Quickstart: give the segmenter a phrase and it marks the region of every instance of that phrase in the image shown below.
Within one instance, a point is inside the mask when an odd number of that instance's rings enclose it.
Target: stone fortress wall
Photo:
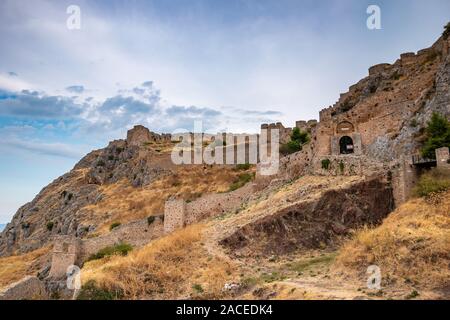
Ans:
[[[372,144],[380,137],[392,138],[397,133],[399,128],[409,124],[404,121],[409,120],[421,109],[431,93],[439,65],[448,54],[448,49],[450,45],[450,38],[446,41],[441,38],[429,48],[420,51],[416,54],[412,53],[405,53],[393,64],[379,64],[370,68],[368,76],[349,88],[348,92],[341,95],[339,99],[334,105],[320,111],[319,116],[320,120],[316,132],[316,155],[338,155],[339,140],[346,135],[353,139],[355,152],[362,153],[368,153]],[[401,82],[406,75],[410,76],[405,83]]]
[[[48,295],[44,283],[35,276],[28,276],[16,282],[11,284],[0,291],[0,300],[39,300],[48,299]]]
[[[252,183],[247,183],[246,185],[234,191],[223,193],[208,194],[188,203],[181,199],[170,199],[165,203],[164,222],[164,233],[170,233],[177,229],[213,216],[224,214],[228,212],[232,212],[241,208],[242,204],[249,200],[253,193],[254,187]]]
[[[55,236],[54,243],[51,266],[49,273],[49,278],[56,279],[64,278],[68,267],[72,265],[81,266],[91,255],[96,253],[103,248],[117,244],[124,243],[130,244],[134,247],[139,247],[143,246],[152,240],[160,237],[163,233],[163,223],[164,217],[158,216],[151,221],[144,219],[131,222],[120,226],[114,229],[109,233],[105,235],[92,238],[81,239],[73,236]]]
[[[266,123],[261,125],[261,130],[267,130],[268,143],[270,142],[271,130],[278,129],[279,131],[279,140],[280,144],[284,144],[290,141],[293,128],[289,127],[285,127],[280,121],[276,123]],[[318,123],[317,120],[310,120],[306,121],[302,120],[297,121],[295,126],[301,130],[306,132],[311,133]]]
[[[131,222],[120,226],[105,235],[92,238],[81,239],[71,236],[55,236],[54,243],[51,266],[49,274],[49,278],[54,279],[60,279],[65,278],[68,266],[75,265],[81,266],[83,262],[93,254],[106,247],[121,243],[126,243],[136,247],[141,247],[153,240],[182,227],[210,217],[233,211],[238,209],[250,198],[253,193],[253,183],[248,184],[234,191],[226,193],[208,194],[191,202],[187,202],[181,199],[170,199],[166,202],[164,215],[154,217],[154,221],[150,221],[146,219]]]

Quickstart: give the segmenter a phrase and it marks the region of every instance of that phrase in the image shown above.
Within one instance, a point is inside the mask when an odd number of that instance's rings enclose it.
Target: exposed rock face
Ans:
[[[91,231],[95,230],[96,225],[85,225],[79,222],[90,213],[84,208],[89,205],[98,203],[103,197],[98,186],[105,184],[115,183],[122,179],[129,181],[133,186],[137,187],[148,184],[155,179],[171,172],[171,166],[170,155],[162,154],[147,149],[138,143],[150,137],[159,141],[170,140],[167,135],[158,135],[141,126],[129,131],[128,136],[131,141],[119,140],[113,141],[104,149],[93,151],[80,160],[70,172],[58,178],[46,187],[30,202],[21,207],[14,216],[12,220],[0,234],[0,256],[26,252],[39,248],[50,242],[55,235],[70,235],[80,237]]]
[[[350,230],[362,225],[379,224],[392,210],[394,205],[392,190],[389,185],[378,179],[374,179],[353,185],[349,188],[341,190],[332,190],[325,193],[317,200],[302,202],[286,208],[272,215],[267,216],[243,226],[231,235],[221,241],[221,245],[228,249],[231,255],[240,256],[252,256],[278,254],[287,254],[300,248],[317,249],[324,245],[330,245],[340,236],[347,234]]]
[[[412,53],[402,54],[394,64],[382,64],[371,67],[368,76],[349,88],[348,92],[342,94],[336,104],[320,111],[320,121],[313,132],[314,154],[318,156],[333,155],[339,154],[339,145],[334,144],[329,141],[338,141],[345,136],[352,137],[355,147],[361,148],[362,153],[374,159],[385,162],[397,159],[402,155],[417,153],[420,146],[420,140],[427,122],[434,111],[450,117],[450,95],[449,91],[450,77],[449,48],[450,42],[441,38],[429,48],[420,51],[416,54]],[[356,143],[357,139],[361,146]]]
[[[141,146],[146,143],[153,142],[166,141],[170,141],[172,135],[168,134],[164,134],[160,135],[153,132],[141,125],[136,125],[133,129],[129,130],[127,134],[127,144],[130,146]]]

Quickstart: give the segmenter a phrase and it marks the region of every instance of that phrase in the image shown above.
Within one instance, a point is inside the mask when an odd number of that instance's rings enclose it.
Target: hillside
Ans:
[[[283,188],[268,198],[238,213],[216,219],[204,224],[197,224],[178,231],[124,257],[115,257],[87,263],[83,269],[83,281],[86,287],[81,298],[86,299],[96,298],[96,294],[108,292],[110,298],[141,299],[169,298],[174,299],[184,298],[313,299],[361,299],[386,298],[405,299],[413,291],[418,291],[422,298],[448,298],[448,270],[450,237],[450,192],[442,194],[440,202],[431,204],[424,199],[414,199],[404,204],[387,217],[380,226],[359,231],[349,239],[335,237],[332,243],[313,245],[307,244],[301,249],[284,251],[277,250],[260,254],[253,249],[246,254],[234,254],[231,258],[218,243],[240,225],[254,223],[256,217],[265,216],[264,212],[270,202],[278,201],[282,212],[282,203],[293,195],[293,191],[300,186],[312,182],[306,177],[287,187]],[[382,292],[365,288],[367,278],[366,269],[369,264],[378,264],[383,270]],[[352,179],[334,180],[336,184],[351,185]],[[246,233],[247,238],[254,238],[254,234]],[[286,240],[276,243],[284,246]],[[303,237],[307,238],[309,232],[304,232]],[[267,229],[267,233],[279,231]]]
[[[20,208],[11,221],[0,235],[0,256],[29,252],[50,243],[54,235],[72,235],[83,238],[95,236],[109,232],[110,225],[114,223],[124,224],[132,221],[162,214],[164,210],[164,202],[170,196],[178,196],[188,201],[198,198],[203,194],[228,191],[230,187],[245,170],[236,170],[235,166],[177,166],[172,163],[170,153],[174,144],[166,136],[153,133],[139,125],[128,132],[128,139],[113,141],[106,148],[94,151],[86,156],[68,173],[58,178],[45,188],[29,203]]]
[[[439,115],[447,124],[450,117],[450,39],[440,37],[431,47],[415,53],[402,54],[393,64],[383,64],[370,67],[368,76],[349,88],[334,105],[321,110],[319,121],[297,121],[295,128],[285,128],[281,123],[261,125],[261,130],[279,129],[283,153],[276,173],[264,176],[265,163],[221,165],[213,164],[174,164],[170,154],[179,141],[173,141],[171,134],[157,134],[139,124],[128,131],[126,139],[111,141],[106,148],[90,152],[69,172],[50,183],[30,202],[21,207],[0,235],[0,287],[5,287],[29,274],[36,277],[11,286],[19,291],[31,281],[45,289],[49,296],[68,300],[74,294],[64,286],[67,268],[73,265],[81,266],[83,287],[78,299],[211,299],[234,298],[257,299],[348,299],[421,297],[426,298],[448,298],[449,230],[449,186],[450,159],[448,145],[442,143],[435,149],[435,159],[422,158],[419,153],[428,135],[427,126],[433,114]],[[383,272],[382,291],[366,289],[366,268],[372,264],[379,266]],[[440,189],[425,198],[418,198],[414,188],[425,178],[431,187],[442,178]],[[297,129],[308,138],[293,151],[287,148]],[[202,141],[202,149],[214,142],[206,133]],[[9,286],[0,296],[14,296]],[[25,298],[35,297],[25,291]]]

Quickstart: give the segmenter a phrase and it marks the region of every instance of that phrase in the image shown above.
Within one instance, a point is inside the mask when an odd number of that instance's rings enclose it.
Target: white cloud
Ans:
[[[0,141],[0,149],[2,150],[9,149],[20,150],[42,155],[56,156],[79,160],[86,152],[85,148],[82,149],[73,145],[66,144],[62,143],[49,143],[43,142],[36,140],[21,140],[17,138],[11,138],[6,140],[2,138]]]
[[[20,91],[26,89],[32,89],[33,85],[25,81],[20,79],[18,76],[4,75],[0,74],[0,89],[2,89],[12,91]]]

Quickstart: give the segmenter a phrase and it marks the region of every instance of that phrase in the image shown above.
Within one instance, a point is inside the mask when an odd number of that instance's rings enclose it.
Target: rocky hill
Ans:
[[[128,130],[127,139],[112,141],[106,148],[90,152],[70,171],[47,186],[30,202],[21,207],[0,236],[0,285],[7,285],[21,276],[37,274],[39,279],[26,279],[39,285],[42,280],[50,292],[57,292],[68,266],[76,264],[82,267],[84,286],[80,298],[95,299],[97,294],[107,298],[259,298],[358,297],[358,286],[342,287],[330,293],[330,287],[341,287],[337,280],[324,284],[333,274],[359,284],[367,263],[377,263],[389,273],[385,285],[397,288],[392,279],[408,282],[405,290],[421,286],[439,297],[448,293],[443,280],[447,274],[439,274],[439,268],[449,263],[448,244],[442,235],[448,233],[448,193],[439,193],[437,204],[422,199],[403,204],[413,195],[413,188],[427,170],[436,166],[441,178],[450,168],[448,148],[437,150],[437,159],[414,163],[411,157],[418,153],[426,135],[425,127],[434,112],[450,119],[450,39],[441,36],[431,47],[415,53],[402,54],[397,62],[370,67],[368,76],[350,88],[336,104],[320,112],[320,121],[297,121],[296,127],[308,132],[309,138],[301,150],[281,157],[278,173],[268,176],[260,174],[265,165],[175,165],[170,158],[175,144],[170,135],[154,133],[140,125]],[[279,124],[263,125],[262,129],[282,129],[283,142],[289,143],[292,130]],[[421,267],[421,279],[411,279],[407,265]],[[433,270],[432,287],[426,287],[426,268]],[[388,244],[390,255],[397,254],[401,259],[391,259],[381,249]],[[419,253],[427,265],[418,263],[413,257],[413,252]],[[414,217],[405,217],[406,207],[412,210]],[[402,234],[395,238],[395,226],[401,227]],[[450,187],[445,179],[438,192]],[[13,274],[10,267],[13,263],[19,271]],[[423,243],[430,243],[430,253],[423,247]]]
[[[46,187],[30,202],[21,207],[0,235],[0,256],[24,253],[37,249],[51,242],[55,235],[72,235],[80,238],[96,236],[109,230],[111,223],[121,224],[155,215],[161,215],[164,210],[164,202],[170,196],[179,196],[188,201],[196,198],[205,193],[226,191],[241,172],[233,170],[234,166],[177,166],[172,163],[170,154],[173,144],[170,140],[170,135],[158,135],[141,126],[137,126],[128,132],[127,139],[110,142],[106,148],[89,153],[68,173],[58,178]]]

